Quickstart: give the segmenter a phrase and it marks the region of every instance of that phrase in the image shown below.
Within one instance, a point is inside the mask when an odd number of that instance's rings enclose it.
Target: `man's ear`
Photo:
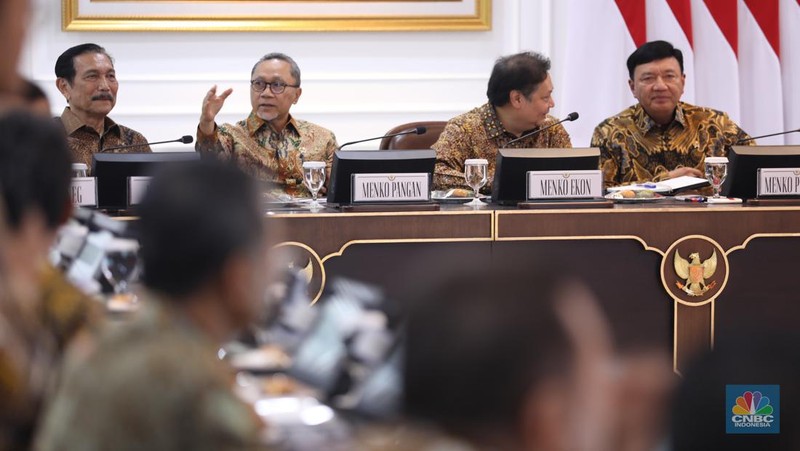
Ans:
[[[296,87],[296,94],[293,104],[296,104],[298,101],[302,93],[302,88],[298,87],[297,89]]]
[[[58,89],[68,102],[69,102],[68,91],[68,87],[71,87],[70,86],[68,82],[65,78],[60,77],[56,79],[56,85]]]
[[[74,210],[74,206],[72,202],[71,198],[67,198],[65,202],[66,204],[63,209],[62,215],[59,219],[59,225],[65,224],[70,218]]]
[[[635,98],[634,89],[634,81],[632,80],[628,80],[628,82],[629,88],[631,92],[634,96]]]
[[[509,102],[513,108],[519,108],[522,104],[524,99],[524,95],[520,91],[516,90],[509,91]]]

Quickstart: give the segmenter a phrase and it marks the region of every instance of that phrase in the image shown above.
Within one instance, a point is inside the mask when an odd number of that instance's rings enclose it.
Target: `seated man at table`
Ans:
[[[146,292],[141,309],[129,322],[108,330],[100,337],[95,351],[83,362],[66,372],[63,384],[53,400],[38,440],[40,450],[112,449],[183,450],[233,450],[258,449],[261,423],[253,410],[233,394],[233,372],[217,357],[221,344],[256,318],[262,306],[268,278],[267,250],[271,245],[260,210],[260,194],[253,180],[234,167],[217,162],[197,161],[169,168],[153,179],[140,206],[140,239]]]
[[[68,103],[60,118],[68,137],[68,141],[74,162],[86,164],[91,169],[93,154],[112,147],[125,146],[134,146],[129,148],[114,150],[110,152],[150,152],[151,150],[144,136],[138,132],[115,122],[108,116],[115,105],[119,86],[113,60],[103,47],[90,43],[70,47],[59,56],[55,65],[56,85]]]
[[[215,85],[210,89],[204,99],[197,133],[196,150],[205,153],[212,153],[225,160],[233,160],[246,172],[257,178],[272,183],[291,196],[309,196],[308,190],[304,187],[302,165],[303,161],[323,161],[327,163],[329,175],[333,154],[338,146],[334,135],[331,131],[312,123],[294,118],[290,113],[291,106],[297,103],[302,93],[300,68],[292,58],[282,53],[271,53],[262,57],[251,70],[250,95],[252,110],[247,118],[234,124],[216,125],[215,118],[233,89],[228,89],[217,95]]]
[[[750,137],[723,112],[682,102],[685,79],[682,52],[665,41],[652,41],[641,46],[628,57],[627,64],[630,78],[628,84],[638,103],[616,115],[605,120],[596,127],[590,145],[601,149],[600,166],[604,173],[604,183],[606,187],[635,183],[656,182],[682,176],[704,177],[704,162],[706,156],[727,156],[728,147]]]
[[[487,93],[488,103],[449,120],[437,142],[432,147],[437,153],[433,185],[437,189],[446,189],[467,186],[464,179],[464,160],[469,159],[488,159],[486,192],[490,191],[494,174],[497,151],[511,141],[558,121],[547,113],[555,106],[552,95],[553,85],[549,72],[550,60],[539,53],[524,52],[500,58],[496,61],[488,83]],[[564,148],[571,147],[570,137],[560,124],[511,144],[509,148]]]

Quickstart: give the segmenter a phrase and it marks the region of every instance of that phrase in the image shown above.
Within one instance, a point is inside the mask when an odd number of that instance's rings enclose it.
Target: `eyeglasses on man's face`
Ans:
[[[284,92],[287,87],[298,88],[300,85],[291,85],[284,82],[279,81],[273,82],[268,82],[258,79],[250,81],[251,89],[256,92],[262,92],[268,87],[273,94],[280,94]]]

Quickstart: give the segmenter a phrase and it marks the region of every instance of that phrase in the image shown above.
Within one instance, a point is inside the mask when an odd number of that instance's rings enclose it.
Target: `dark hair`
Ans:
[[[550,60],[541,54],[533,52],[524,52],[499,58],[495,64],[488,83],[487,96],[490,103],[496,107],[505,106],[509,101],[509,96],[512,90],[520,91],[526,98],[546,79],[550,68]]]
[[[39,100],[48,100],[48,99],[45,93],[36,83],[28,79],[23,80],[22,93],[23,99],[28,103],[32,103]]]
[[[677,58],[680,68],[682,74],[684,71],[683,56],[681,50],[677,49],[670,42],[659,40],[645,43],[634,51],[627,60],[627,64],[630,80],[634,79],[635,68],[640,65],[672,57]]]
[[[26,111],[15,111],[5,112],[0,118],[0,192],[4,200],[6,212],[6,220],[12,229],[17,229],[21,224],[22,219],[27,212],[38,210],[44,215],[47,227],[54,231],[66,218],[70,200],[69,194],[71,178],[71,156],[63,130],[51,119],[38,116]]]
[[[114,60],[103,47],[93,43],[85,43],[70,48],[63,52],[58,58],[55,65],[55,74],[57,78],[65,78],[71,86],[74,81],[76,74],[74,63],[74,58],[81,55],[89,53],[101,53],[107,56],[113,65]]]
[[[569,280],[555,270],[534,267],[518,268],[493,268],[488,271],[458,270],[451,266],[455,275],[412,299],[409,312],[404,375],[404,405],[406,413],[421,420],[432,421],[458,434],[469,436],[481,429],[493,429],[518,434],[520,411],[530,390],[549,376],[567,373],[574,352],[567,334],[554,309],[559,290]]]
[[[174,298],[192,294],[211,278],[219,273],[230,257],[244,252],[258,241],[263,233],[263,220],[260,213],[259,194],[254,181],[233,165],[213,160],[205,160],[170,166],[156,175],[150,184],[139,209],[141,253],[144,269],[144,284],[151,289]]]
[[[301,74],[300,69],[297,63],[292,58],[285,54],[277,52],[273,52],[265,55],[259,59],[257,63],[256,62],[251,71],[251,79],[258,65],[265,61],[275,59],[283,61],[290,65],[290,74],[295,80],[295,84],[301,85]]]

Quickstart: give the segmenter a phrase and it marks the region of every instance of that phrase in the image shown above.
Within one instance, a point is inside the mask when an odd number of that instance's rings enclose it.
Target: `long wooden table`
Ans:
[[[421,273],[435,277],[446,274],[447,268],[437,265],[437,255],[454,254],[483,267],[500,258],[524,266],[535,260],[567,264],[590,285],[597,295],[611,323],[619,347],[661,346],[673,349],[675,371],[680,371],[694,355],[713,346],[715,341],[770,329],[795,328],[800,322],[800,275],[796,275],[795,261],[800,255],[800,207],[759,207],[688,204],[669,200],[647,205],[618,205],[611,209],[526,210],[488,207],[477,211],[465,206],[445,206],[438,212],[346,213],[329,210],[316,213],[294,210],[269,212],[269,222],[279,222],[286,238],[280,246],[294,249],[296,264],[307,266],[313,275],[308,289],[315,300],[324,295],[332,277],[347,277],[381,286],[390,296],[416,281]],[[685,270],[682,276],[676,268],[676,250]]]

